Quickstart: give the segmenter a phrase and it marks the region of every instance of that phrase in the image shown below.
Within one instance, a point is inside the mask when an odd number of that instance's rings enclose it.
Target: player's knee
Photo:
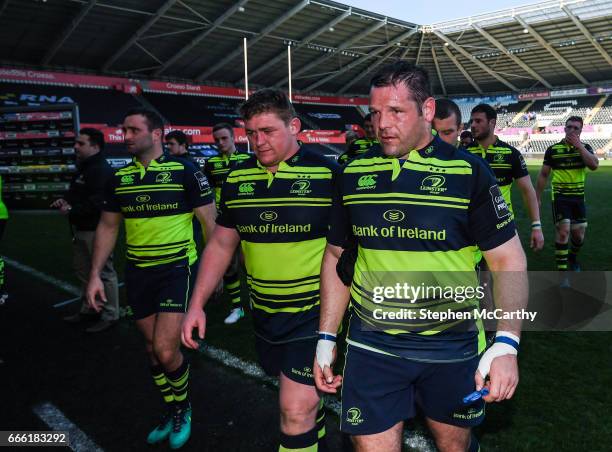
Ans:
[[[281,403],[280,407],[281,417],[281,422],[282,430],[287,433],[291,433],[296,430],[299,431],[311,428],[314,424],[316,419],[316,415],[318,407],[318,403],[313,404],[298,400],[288,400]]]
[[[153,352],[156,358],[165,369],[172,368],[174,364],[177,359],[177,352],[175,347],[171,347],[166,344],[162,343],[153,343]]]
[[[557,241],[560,243],[567,243],[569,239],[569,230],[568,230],[564,228],[561,228],[557,230]]]
[[[440,452],[463,452],[467,451],[470,443],[469,436],[467,438],[462,436],[460,437],[456,436],[452,436],[448,437],[443,436],[439,438],[436,436],[435,441],[437,447]]]

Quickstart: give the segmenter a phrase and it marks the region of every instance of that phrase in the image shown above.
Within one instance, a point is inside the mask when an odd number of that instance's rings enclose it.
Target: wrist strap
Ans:
[[[539,221],[534,221],[533,223],[532,221],[531,228],[534,229],[541,229],[542,227],[541,222]]]
[[[318,337],[319,340],[328,340],[334,342],[336,342],[336,335],[329,333],[323,332],[319,332]]]
[[[495,343],[504,343],[509,345],[516,349],[518,352],[519,350],[519,342],[511,337],[510,337],[503,335],[497,335],[495,339]]]

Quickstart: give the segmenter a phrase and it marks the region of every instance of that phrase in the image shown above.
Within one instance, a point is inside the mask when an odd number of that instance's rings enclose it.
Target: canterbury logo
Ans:
[[[126,175],[121,177],[121,184],[133,184],[134,182],[134,175]]]
[[[374,174],[372,175],[367,175],[361,176],[358,180],[358,187],[371,187],[376,185],[376,179],[378,175]]]
[[[240,184],[239,188],[239,192],[242,193],[253,193],[255,184],[254,182],[249,182],[251,183],[244,183]]]

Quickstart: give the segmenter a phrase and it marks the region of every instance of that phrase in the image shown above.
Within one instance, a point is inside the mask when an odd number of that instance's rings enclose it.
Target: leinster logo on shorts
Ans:
[[[348,408],[347,413],[346,422],[354,426],[356,426],[360,424],[365,420],[361,418],[361,410],[355,407],[353,407],[349,409]]]
[[[402,221],[405,217],[404,211],[393,209],[392,210],[388,210],[384,212],[383,217],[386,221],[391,222],[398,222]]]
[[[265,211],[260,214],[260,219],[264,221],[270,222],[274,221],[278,218],[278,214],[276,212],[272,211]]]

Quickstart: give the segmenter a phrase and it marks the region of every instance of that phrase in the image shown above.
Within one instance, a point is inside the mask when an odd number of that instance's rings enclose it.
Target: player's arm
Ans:
[[[98,312],[101,310],[101,305],[98,300],[99,297],[103,302],[107,302],[103,284],[100,277],[100,273],[114,248],[116,241],[122,217],[120,213],[115,212],[103,211],[95,233],[91,269],[86,294],[87,300],[89,305]]]
[[[572,133],[567,135],[565,139],[570,144],[574,146],[580,153],[582,159],[584,163],[589,169],[594,171],[598,168],[599,164],[599,160],[592,150],[589,145],[582,143],[578,135]]]
[[[525,205],[526,205],[531,222],[531,233],[530,246],[534,251],[538,251],[542,249],[544,245],[544,239],[542,231],[539,208],[539,203],[530,176],[527,175],[520,178],[515,181],[521,193]]]
[[[192,330],[197,327],[199,339],[203,339],[205,334],[206,320],[204,312],[204,307],[230,264],[234,252],[240,241],[240,237],[235,229],[217,225],[211,235],[203,252],[199,266],[197,278],[189,304],[189,309],[183,321],[181,332],[182,343],[189,348],[197,349],[199,345],[192,337]]]
[[[336,270],[339,258],[343,251],[342,247],[328,244],[324,253],[321,270],[321,300],[319,330],[320,338],[317,345],[315,369],[315,382],[318,389],[328,393],[336,393],[342,381],[341,376],[334,376],[332,368],[336,358],[337,349],[335,345],[335,340],[331,340],[338,331],[349,302],[349,289],[340,279]],[[327,340],[324,336],[328,334],[332,336]]]
[[[484,379],[489,375],[489,395],[484,398],[488,402],[502,401],[512,397],[518,384],[519,376],[517,356],[521,330],[521,321],[519,318],[499,319],[495,342],[482,356],[475,377],[477,391],[485,385]],[[492,272],[494,284],[494,297],[496,308],[505,313],[518,312],[527,307],[528,297],[528,287],[526,259],[517,234],[512,239],[497,247],[483,252],[483,256]]]
[[[216,212],[215,202],[210,203],[199,207],[194,208],[194,213],[197,218],[202,226],[203,230],[204,237],[207,239],[212,236],[214,228],[216,227],[215,222],[217,211]]]

